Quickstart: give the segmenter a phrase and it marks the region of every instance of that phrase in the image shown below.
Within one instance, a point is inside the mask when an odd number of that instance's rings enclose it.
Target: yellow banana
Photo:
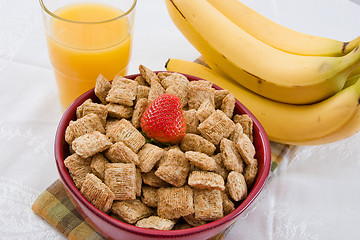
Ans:
[[[360,81],[339,92],[327,99],[317,103],[309,105],[297,105],[280,103],[263,97],[248,90],[237,83],[224,77],[219,75],[210,69],[200,64],[192,62],[176,59],[169,59],[165,66],[168,71],[178,72],[193,75],[212,82],[222,88],[232,92],[237,99],[249,109],[260,122],[264,128],[270,140],[284,144],[303,145],[307,145],[322,144],[337,141],[354,134],[360,130],[360,123],[356,121],[359,119],[360,111]]]
[[[349,42],[343,42],[328,38],[305,34],[285,27],[269,19],[237,0],[206,0],[235,24],[251,35],[263,42],[273,47],[292,54],[319,56],[341,56],[347,53],[356,47],[360,41],[360,37],[357,38]]]
[[[267,45],[240,29],[205,0],[166,0],[168,11],[175,24],[184,35],[204,57],[209,65],[215,69],[219,69],[225,74],[249,89],[268,98],[283,102],[298,104],[311,103],[323,100],[342,89],[350,71],[360,65],[360,52],[357,47],[345,56],[337,57],[300,56],[284,52]]]

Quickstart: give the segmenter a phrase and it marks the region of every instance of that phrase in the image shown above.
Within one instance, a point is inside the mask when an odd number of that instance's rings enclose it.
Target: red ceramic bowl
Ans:
[[[235,222],[240,215],[254,200],[263,188],[269,175],[271,160],[270,144],[264,129],[259,122],[249,110],[237,100],[234,113],[241,114],[247,114],[253,119],[254,127],[254,144],[256,151],[255,157],[258,161],[258,174],[253,186],[249,191],[247,198],[238,205],[234,211],[220,219],[201,226],[180,230],[170,230],[166,231],[141,228],[122,222],[102,212],[93,206],[80,192],[74,184],[64,163],[64,159],[69,155],[69,147],[65,140],[65,130],[71,120],[76,120],[76,108],[89,98],[95,102],[99,102],[98,98],[94,95],[94,90],[90,90],[82,95],[71,104],[64,114],[60,122],[56,133],[55,142],[55,157],[57,166],[61,179],[68,194],[73,203],[88,223],[95,229],[104,236],[110,239],[142,239],[140,240],[157,238],[164,239],[183,239],[202,240],[207,239],[219,233]],[[199,80],[199,78],[184,74],[190,81]],[[140,74],[126,76],[132,80]],[[217,89],[222,89],[215,85],[213,86]]]

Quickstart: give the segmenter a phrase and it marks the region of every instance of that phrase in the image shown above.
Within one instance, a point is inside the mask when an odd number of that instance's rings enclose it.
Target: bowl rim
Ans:
[[[64,142],[65,130],[70,120],[74,120],[69,112],[73,112],[76,108],[93,94],[94,88],[79,96],[70,106],[69,106],[62,116],[56,131],[54,147],[54,151],[56,164],[61,180],[69,192],[89,210],[103,220],[114,226],[135,234],[150,237],[156,236],[171,237],[189,236],[218,227],[232,220],[245,211],[260,193],[264,187],[270,174],[271,160],[271,152],[270,143],[264,128],[256,118],[241,102],[236,99],[236,105],[252,118],[254,126],[257,130],[260,138],[260,146],[263,146],[263,159],[264,157],[263,171],[257,176],[256,181],[248,195],[232,212],[219,219],[200,226],[185,229],[173,230],[161,230],[142,228],[118,220],[99,210],[93,205],[81,194],[79,189],[75,185],[69,174],[67,169],[64,164],[64,152],[62,151]],[[187,74],[182,74],[190,80],[202,80],[204,79]],[[125,76],[127,78],[133,79],[141,74],[138,73]],[[213,87],[218,90],[222,89],[222,88],[214,84]],[[169,71],[154,71],[155,73],[162,72],[171,72]]]

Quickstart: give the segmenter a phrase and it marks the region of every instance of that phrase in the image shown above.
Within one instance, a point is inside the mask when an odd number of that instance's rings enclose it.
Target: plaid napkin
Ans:
[[[70,240],[102,240],[106,239],[99,233],[86,223],[84,219],[77,211],[66,194],[63,184],[60,180],[56,180],[53,184],[46,189],[35,201],[32,206],[32,210],[60,232]],[[271,171],[273,172],[277,167],[289,154],[293,147],[294,146],[285,145],[271,142],[272,160]],[[225,239],[233,224],[222,232],[210,239],[213,240],[218,240]]]

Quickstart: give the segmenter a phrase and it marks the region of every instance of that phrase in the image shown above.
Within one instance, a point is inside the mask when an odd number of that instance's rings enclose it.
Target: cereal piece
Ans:
[[[215,89],[211,87],[213,83],[204,80],[200,80],[198,81],[193,81],[189,82],[188,87],[188,105],[190,109],[198,109],[203,102],[207,101],[214,105],[214,101]]]
[[[235,208],[234,204],[229,198],[226,192],[225,191],[221,191],[222,198],[223,202],[223,211],[224,215],[226,215],[230,213],[234,210],[235,210]]]
[[[90,166],[93,174],[95,175],[103,181],[104,180],[105,170],[105,165],[110,162],[100,153],[95,155],[92,158],[91,164]]]
[[[163,162],[155,172],[155,175],[162,179],[163,180],[177,187],[179,187],[183,186],[186,182],[190,167],[190,165],[189,161],[185,158],[185,154],[181,151],[176,149],[172,149],[168,151],[167,152],[166,157]]]
[[[156,163],[162,156],[164,152],[164,150],[157,146],[149,143],[146,143],[140,150],[138,154],[140,163],[139,166],[141,172],[148,172],[154,167]]]
[[[255,148],[251,141],[246,134],[242,134],[240,138],[236,144],[236,146],[245,163],[249,165],[254,164]]]
[[[74,139],[83,135],[89,133],[96,131],[98,131],[105,134],[105,130],[102,124],[101,120],[99,116],[93,113],[87,115],[82,118],[78,119],[75,121],[71,121],[66,129],[65,134],[65,141],[69,144],[71,144]]]
[[[144,78],[140,75],[138,76],[134,79],[137,83],[138,82],[139,85],[144,86],[149,86],[149,85]]]
[[[214,99],[215,103],[215,107],[216,109],[220,109],[222,104],[223,99],[229,94],[229,91],[227,90],[216,90],[215,92]]]
[[[214,189],[223,190],[225,189],[224,180],[220,175],[213,172],[201,171],[194,171],[190,173],[188,180],[188,184],[192,187],[200,189],[206,189],[210,190]]]
[[[139,200],[135,199],[136,200],[115,201],[114,202],[111,208],[112,212],[117,215],[124,221],[131,224],[134,224],[141,219],[145,218],[153,214],[153,211]]]
[[[243,133],[243,129],[240,123],[236,123],[235,126],[235,127],[234,131],[230,134],[229,139],[234,142],[236,143],[238,142],[240,138]]]
[[[227,178],[229,171],[226,169],[225,169],[223,161],[222,153],[218,153],[218,154],[211,157],[215,160],[217,168],[216,166],[216,168],[213,172],[217,173],[218,174],[224,178],[225,179]]]
[[[106,101],[113,103],[115,103],[128,106],[133,106],[137,93],[137,88],[138,84],[136,81],[119,76],[116,76],[113,81],[111,89],[110,89],[106,98]]]
[[[73,149],[76,153],[84,158],[87,158],[92,156],[107,149],[108,148],[112,145],[111,141],[103,134],[97,131],[94,131],[94,132],[83,135],[75,139],[72,143],[72,147]]]
[[[92,204],[101,211],[107,213],[110,209],[113,203],[115,197],[113,192],[97,177],[93,174],[89,172],[86,176],[85,180],[82,185],[81,190],[80,190],[82,195]]]
[[[191,151],[186,151],[185,154],[186,159],[190,161],[191,164],[203,170],[213,171],[214,170],[217,168],[217,165],[214,159],[208,156],[207,154],[199,152]]]
[[[158,203],[157,214],[161,217],[168,219],[176,219],[182,216],[186,216],[194,212],[193,203],[193,193],[192,189],[188,186],[183,186],[185,187],[175,188],[176,187],[170,188],[162,188],[158,189],[157,193],[158,199]]]
[[[190,133],[187,133],[183,138],[180,143],[180,147],[182,151],[186,152],[187,151],[195,151],[202,152],[210,156],[213,155],[216,149],[215,145],[199,135],[194,134]]]
[[[121,141],[136,153],[138,152],[140,148],[144,145],[146,141],[144,136],[131,124],[131,122],[125,119],[121,119],[120,121],[114,123],[111,127],[107,128],[106,129],[106,134],[110,139],[112,142],[116,142]]]
[[[246,114],[238,115],[238,114],[233,117],[233,121],[236,123],[240,123],[243,129],[243,131],[249,138],[253,143],[253,122],[250,116]]]
[[[141,196],[142,190],[142,175],[139,169],[137,167],[136,170],[136,176],[135,174],[136,182],[136,196],[139,197]]]
[[[107,186],[114,192],[115,196],[115,200],[131,200],[136,198],[136,192],[137,188],[136,183],[136,168],[134,164],[124,163],[109,163],[105,165],[105,176],[104,181]]]
[[[157,207],[157,188],[152,187],[148,186],[143,186],[142,188],[142,192],[141,201],[146,205],[150,207]]]
[[[91,163],[91,159],[89,158],[87,159],[83,158],[75,153],[65,158],[64,163],[68,170],[76,186],[76,187],[80,189],[84,181],[87,174],[91,173],[91,169],[90,165]]]
[[[223,138],[220,143],[220,150],[222,154],[223,162],[224,165],[227,170],[232,171],[237,171],[241,173],[243,172],[244,164],[242,159],[238,151],[235,143],[229,139]]]
[[[146,81],[149,85],[151,85],[153,80],[158,82],[159,84],[160,82],[160,80],[156,74],[157,73],[155,73],[143,65],[139,65],[139,71],[141,75]]]
[[[218,145],[223,138],[227,138],[234,131],[235,125],[233,121],[225,115],[225,113],[220,110],[217,110],[212,114],[203,122],[199,125],[198,129],[203,137],[215,145]]]
[[[196,112],[196,115],[198,119],[202,122],[206,119],[213,113],[215,112],[215,108],[213,104],[208,101],[206,101],[202,103]]]
[[[254,159],[255,161],[251,164],[246,166],[244,172],[244,176],[247,186],[251,186],[256,178],[256,177],[258,170],[258,163],[256,159]]]
[[[129,119],[132,117],[134,109],[132,107],[118,104],[114,103],[110,103],[106,105],[106,106],[108,110],[108,115],[111,117],[122,119],[122,118]]]
[[[232,119],[235,106],[235,102],[236,102],[234,95],[231,93],[229,93],[223,100],[222,102],[221,109],[230,119]]]
[[[220,190],[195,189],[194,190],[194,208],[195,218],[201,221],[201,220],[206,221],[213,221],[223,217],[223,206],[221,192]]]
[[[111,162],[115,163],[119,162],[120,163],[132,163],[136,165],[140,164],[138,155],[134,152],[122,142],[117,142],[111,146],[105,153],[105,155]]]
[[[174,226],[176,222],[176,221],[163,218],[156,216],[150,216],[150,217],[139,220],[136,224],[137,227],[147,228],[151,229],[164,230],[171,230]]]
[[[132,125],[136,128],[140,128],[141,116],[142,118],[142,116],[149,104],[149,100],[145,98],[140,98],[136,103],[134,110],[133,116],[131,120]]]
[[[161,187],[166,187],[170,186],[170,184],[161,179],[155,175],[155,169],[152,169],[152,170],[146,173],[142,173],[142,179],[144,183],[152,187],[158,188]]]
[[[99,116],[103,125],[105,126],[108,113],[108,111],[105,105],[100,104],[92,102],[92,100],[91,99],[87,99],[82,105],[77,108],[76,114],[78,119],[79,119],[89,114],[93,113]]]
[[[247,195],[247,187],[244,176],[240,173],[235,171],[231,171],[228,176],[226,185],[228,189],[230,196],[234,201],[239,201],[245,199]]]
[[[136,99],[137,101],[143,98],[146,98],[147,99],[149,95],[150,89],[150,87],[141,85],[140,84],[137,88],[137,94]]]
[[[99,74],[98,78],[97,78],[94,91],[96,96],[98,97],[103,104],[107,104],[106,97],[108,93],[111,88],[111,84],[103,75]]]
[[[166,89],[172,86],[173,85],[183,85],[188,83],[189,81],[184,75],[179,73],[165,72],[159,72],[158,74],[158,78],[159,78],[162,85],[165,89]]]
[[[194,109],[189,109],[191,110],[187,110],[183,111],[183,115],[186,123],[186,132],[189,133],[198,134],[200,133],[197,128],[200,122],[196,115],[196,112],[198,112]]]
[[[165,92],[165,90],[158,81],[154,80],[151,83],[150,92],[149,90],[148,99],[151,102],[155,100],[158,97],[164,94]]]
[[[183,216],[184,220],[193,227],[195,227],[203,225],[207,223],[206,221],[195,218],[195,213],[192,213],[192,214],[185,216]],[[195,205],[194,206],[195,208]]]

